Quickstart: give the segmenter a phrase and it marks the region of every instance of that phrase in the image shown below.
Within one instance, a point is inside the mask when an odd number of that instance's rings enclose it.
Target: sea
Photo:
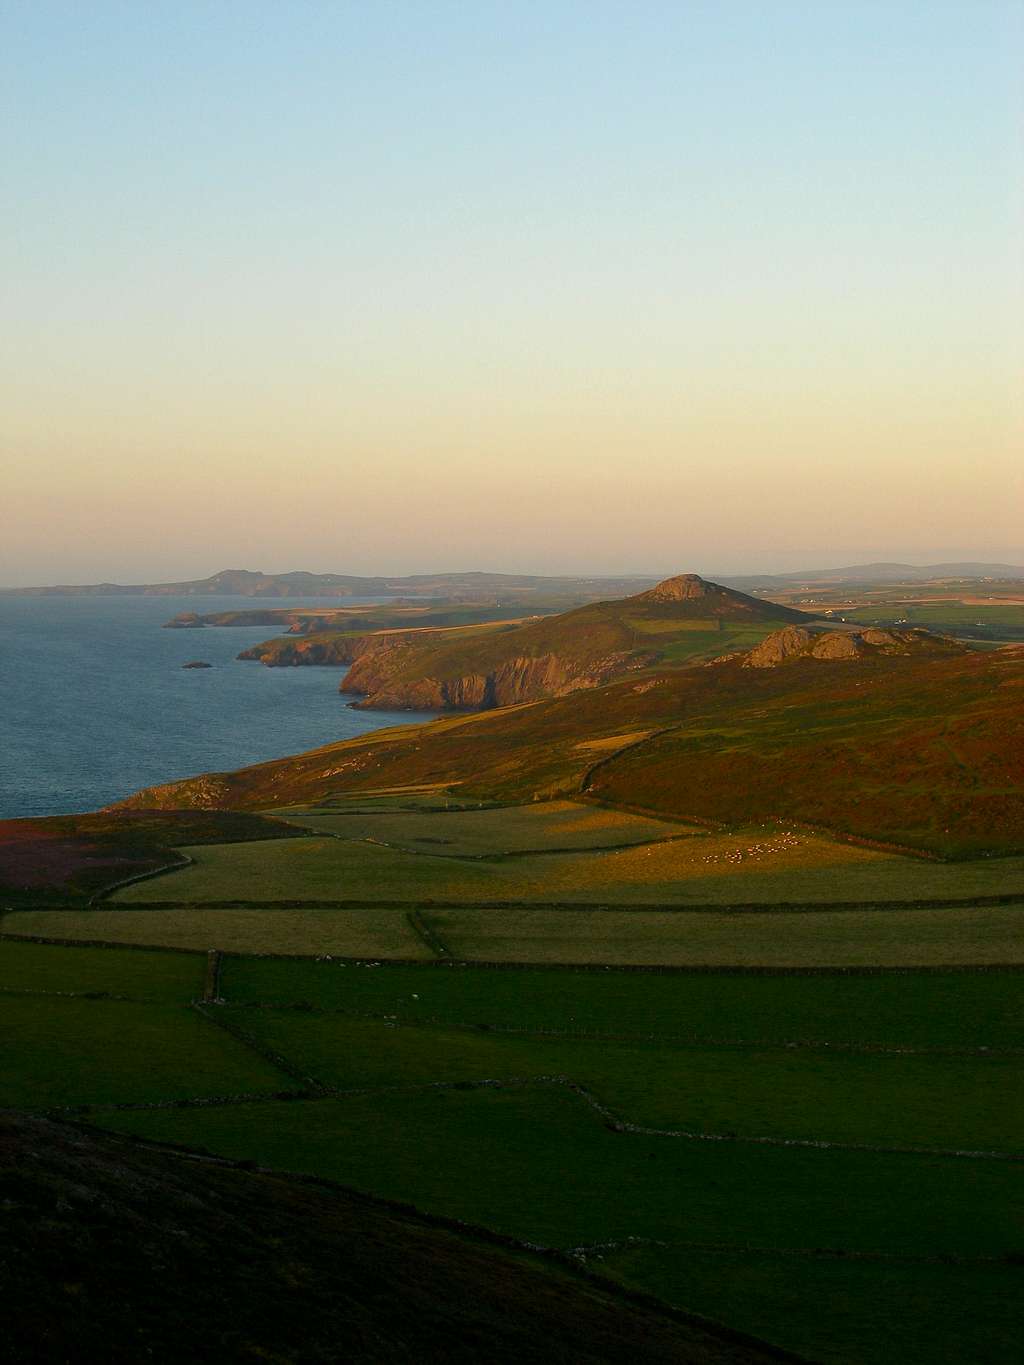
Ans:
[[[280,632],[271,626],[163,630],[163,624],[180,611],[212,612],[261,606],[339,606],[339,598],[275,599],[266,603],[243,597],[0,597],[0,818],[91,811],[143,787],[203,772],[228,770],[429,716],[409,712],[355,711],[338,691],[344,667],[271,667],[235,658],[240,650]],[[210,669],[184,670],[182,665],[195,659],[211,663]],[[347,598],[351,605],[371,599]]]

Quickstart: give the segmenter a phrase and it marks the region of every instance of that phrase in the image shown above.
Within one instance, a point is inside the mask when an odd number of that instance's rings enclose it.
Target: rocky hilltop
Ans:
[[[807,623],[813,619],[804,613],[740,593],[691,573],[674,576],[646,591],[617,600],[590,604],[569,612],[477,638],[453,632],[426,639],[408,635],[378,637],[361,648],[341,686],[343,692],[361,696],[356,706],[389,709],[487,709],[560,696],[605,684],[618,677],[664,662],[675,663],[721,652],[723,646],[737,641],[750,646],[780,623]]]
[[[659,583],[652,588],[626,600],[637,604],[674,605],[686,604],[700,616],[715,617],[784,620],[800,622],[809,619],[805,613],[760,599],[722,585],[703,579],[700,575],[689,573],[674,576]]]

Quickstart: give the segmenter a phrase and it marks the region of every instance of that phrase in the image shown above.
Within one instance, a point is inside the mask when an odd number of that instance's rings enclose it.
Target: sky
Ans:
[[[371,573],[476,569],[562,573],[777,571],[876,560],[1024,559],[1024,322],[1023,0],[672,0],[505,0],[320,3],[0,0],[0,584],[179,580],[229,567]]]

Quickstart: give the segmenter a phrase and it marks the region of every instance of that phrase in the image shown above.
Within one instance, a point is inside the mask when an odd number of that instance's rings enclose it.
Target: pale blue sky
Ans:
[[[0,581],[186,576],[231,564],[363,571],[468,567],[584,571],[777,568],[882,557],[1023,557],[1019,382],[1022,340],[1020,79],[1024,6],[1002,0],[653,3],[83,3],[0,3],[3,314],[0,438],[9,498]]]

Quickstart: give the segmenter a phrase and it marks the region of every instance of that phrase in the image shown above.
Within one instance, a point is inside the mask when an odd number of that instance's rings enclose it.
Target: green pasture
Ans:
[[[701,1141],[615,1132],[579,1097],[560,1085],[381,1092],[312,1101],[252,1103],[202,1109],[98,1113],[101,1126],[156,1139],[201,1146],[220,1154],[328,1178],[546,1245],[567,1248],[635,1237],[720,1243],[934,1255],[1004,1256],[1020,1249],[1022,1198],[1019,1170],[1012,1162]]]
[[[360,817],[360,838],[318,837],[190,848],[191,866],[123,888],[110,899],[116,904],[296,901],[606,902],[625,904],[677,903],[683,904],[879,902],[1019,893],[1024,901],[1024,857],[944,864],[872,851],[782,827],[765,826],[727,833],[701,833],[628,847],[516,856],[487,862],[444,854],[445,845],[421,841],[446,838],[447,821],[470,818],[441,813],[431,816]],[[400,821],[419,819],[420,853],[383,846]],[[683,832],[684,827],[651,821],[652,825]],[[512,818],[522,822],[521,808]]]
[[[25,911],[9,914],[3,922],[8,932],[91,941],[144,945],[178,949],[215,949],[243,953],[330,954],[365,958],[388,957],[407,959],[430,958],[432,954],[402,911],[385,909],[301,910],[236,909],[213,910],[185,908],[164,910]]]
[[[848,1256],[792,1256],[768,1250],[677,1245],[640,1246],[599,1254],[587,1261],[591,1268],[674,1303],[759,1336],[824,1365],[936,1365],[936,1361],[996,1365],[1016,1358],[1021,1340],[1024,1271],[1020,1265],[984,1263],[945,1264],[935,1260],[893,1262],[884,1257],[856,1259]]]
[[[1024,907],[984,907],[969,909],[783,912],[626,911],[552,910],[517,908],[497,910],[450,909],[423,911],[423,918],[456,959],[502,962],[601,963],[624,965],[807,967],[938,966],[961,964],[1010,964],[1024,961]]]
[[[1024,974],[1007,971],[792,975],[490,968],[228,956],[223,963],[219,991],[228,1003],[200,1012],[183,1003],[201,991],[206,958],[182,953],[54,946],[0,940],[0,1022],[5,1044],[0,1106],[89,1106],[89,1120],[105,1128],[329,1179],[546,1245],[582,1251],[588,1265],[635,1287],[835,1365],[1001,1361],[1019,1333],[1021,1218],[1019,1162],[938,1154],[943,1149],[1020,1152],[1024,1138]],[[993,915],[1005,920],[1003,943],[1020,912],[979,910],[726,914],[467,910],[422,912],[431,923],[504,924],[520,956],[536,950],[535,921],[576,924],[579,944],[609,928],[664,950],[665,928],[713,921],[768,959],[797,931],[833,946],[842,923],[854,940],[885,924],[873,947],[927,945],[929,925],[944,926],[944,952],[976,953],[980,929]],[[62,935],[76,924],[151,934],[176,930],[205,948],[225,937],[263,934],[279,953],[308,935],[380,944],[394,931],[426,953],[402,911],[165,910],[103,909],[34,915]],[[291,1100],[299,1074],[343,1093]],[[641,1130],[620,1132],[598,1105]],[[236,1096],[212,1107],[175,1102]],[[926,1151],[850,1150],[857,1145]]]
[[[37,1110],[66,1105],[134,1103],[280,1090],[290,1084],[284,1074],[188,1007],[91,1000],[0,995],[0,1036],[4,1040],[0,1105]]]
[[[287,1058],[322,1084],[343,1090],[560,1076],[581,1085],[622,1120],[644,1126],[706,1133],[864,1144],[1019,1150],[1024,1136],[1024,1057],[869,1054],[814,1049],[708,1048],[539,1037],[436,1028],[273,1010],[244,1010],[230,1014],[261,1045]]]
[[[661,665],[692,662],[725,654],[744,652],[751,649],[780,627],[781,622],[766,622],[760,625],[727,625],[720,630],[711,623],[694,622],[691,628],[681,631],[676,639],[664,641],[655,637],[650,644],[661,651]]]
[[[695,1042],[810,1043],[926,1048],[961,1047],[1024,1048],[1024,972],[893,973],[882,975],[802,975],[665,973],[405,966],[367,967],[350,963],[228,957],[223,962],[220,993],[232,1004],[290,1003],[371,1016],[390,1016],[402,1021],[555,1032],[572,1035],[593,1034]]]
[[[1009,965],[1024,962],[1024,906],[970,908],[735,912],[727,911],[506,908],[423,909],[416,918],[453,959],[498,963],[607,964],[617,966],[820,968]],[[13,912],[3,919],[8,932],[93,942],[305,956],[323,954],[361,958],[426,959],[435,955],[404,911],[385,907],[335,910],[254,908],[212,909],[182,907],[146,910],[117,909]]]
[[[191,954],[132,952],[83,947],[63,947],[0,940],[0,991],[116,995],[134,1000],[170,1003],[186,1003],[201,993],[206,965],[204,958]]]

